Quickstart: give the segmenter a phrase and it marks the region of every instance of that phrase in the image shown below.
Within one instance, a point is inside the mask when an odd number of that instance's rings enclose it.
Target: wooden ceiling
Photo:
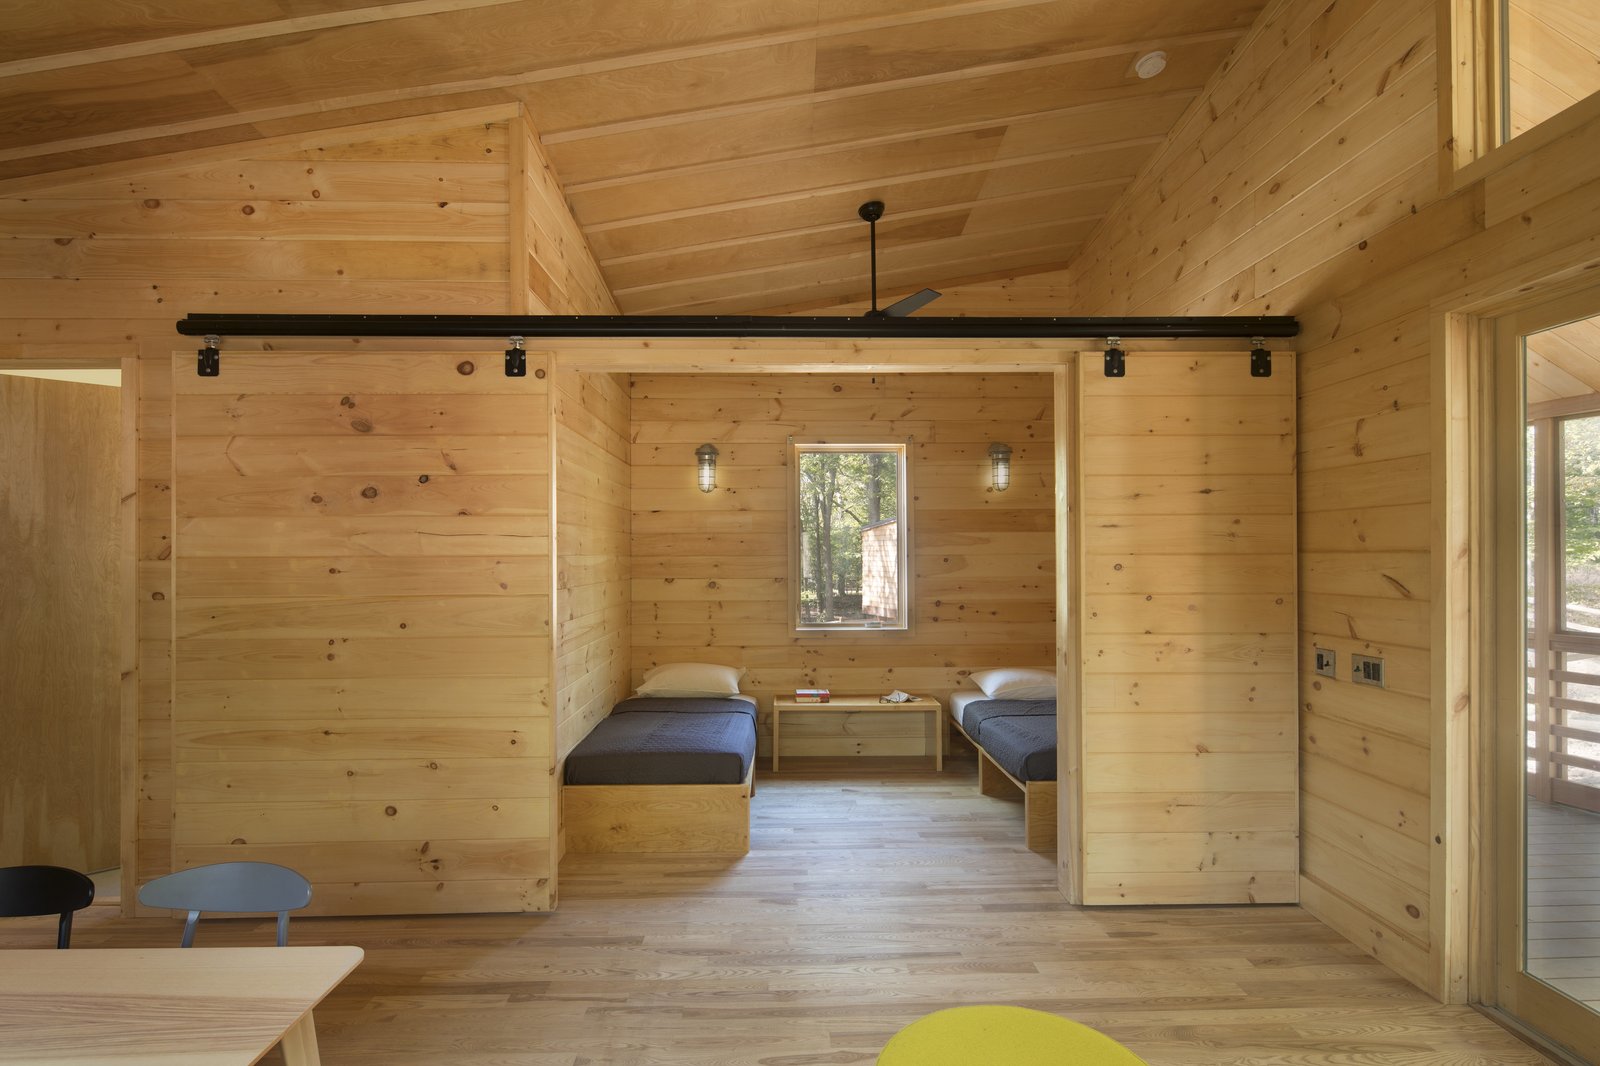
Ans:
[[[855,209],[868,198],[888,203],[879,231],[880,303],[922,287],[1060,269],[1074,253],[1259,12],[1265,0],[431,0],[374,4],[367,0],[27,0],[0,13],[0,179],[310,129],[508,101],[525,103],[621,309],[633,313],[743,313],[836,305],[866,298],[868,231]],[[1135,58],[1157,48],[1170,55],[1165,73],[1143,81],[1132,72]]]
[[[1527,401],[1531,406],[1575,398],[1591,398],[1600,391],[1600,317],[1577,321],[1527,336]]]

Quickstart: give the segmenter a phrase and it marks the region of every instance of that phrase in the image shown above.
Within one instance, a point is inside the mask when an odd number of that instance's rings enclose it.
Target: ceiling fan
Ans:
[[[885,207],[883,201],[874,200],[863,203],[858,210],[859,216],[869,223],[871,246],[871,310],[865,313],[865,317],[906,317],[941,295],[938,291],[926,288],[910,295],[880,310],[877,305],[876,248],[876,223],[883,215]]]

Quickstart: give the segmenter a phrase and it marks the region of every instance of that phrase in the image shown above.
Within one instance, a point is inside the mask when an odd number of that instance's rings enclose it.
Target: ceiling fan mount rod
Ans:
[[[864,203],[858,208],[858,215],[869,224],[871,297],[871,309],[866,313],[870,317],[884,317],[885,313],[878,308],[877,291],[876,241],[875,230],[876,222],[882,217],[885,207],[884,201],[872,200]]]

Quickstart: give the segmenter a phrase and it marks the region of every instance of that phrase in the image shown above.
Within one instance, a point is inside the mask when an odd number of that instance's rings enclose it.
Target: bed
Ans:
[[[950,703],[952,721],[979,753],[979,789],[986,795],[1006,796],[1020,793],[1024,802],[1025,841],[1031,851],[1053,851],[1056,847],[1057,784],[1056,701],[1052,699],[995,699],[978,690],[953,693]]]
[[[752,794],[756,744],[756,700],[743,695],[722,697],[635,697],[621,702],[566,756],[562,789],[563,823],[567,850],[577,853],[633,852],[744,853],[749,850],[749,802]]]

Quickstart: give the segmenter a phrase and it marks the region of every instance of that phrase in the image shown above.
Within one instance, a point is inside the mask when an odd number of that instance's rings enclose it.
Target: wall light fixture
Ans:
[[[998,492],[1005,492],[1010,485],[1012,448],[1002,443],[992,443],[988,451],[991,462],[992,485],[994,490]]]
[[[717,448],[710,443],[706,443],[697,448],[695,453],[698,466],[698,486],[703,493],[712,493],[716,487],[716,466],[719,453]]]

